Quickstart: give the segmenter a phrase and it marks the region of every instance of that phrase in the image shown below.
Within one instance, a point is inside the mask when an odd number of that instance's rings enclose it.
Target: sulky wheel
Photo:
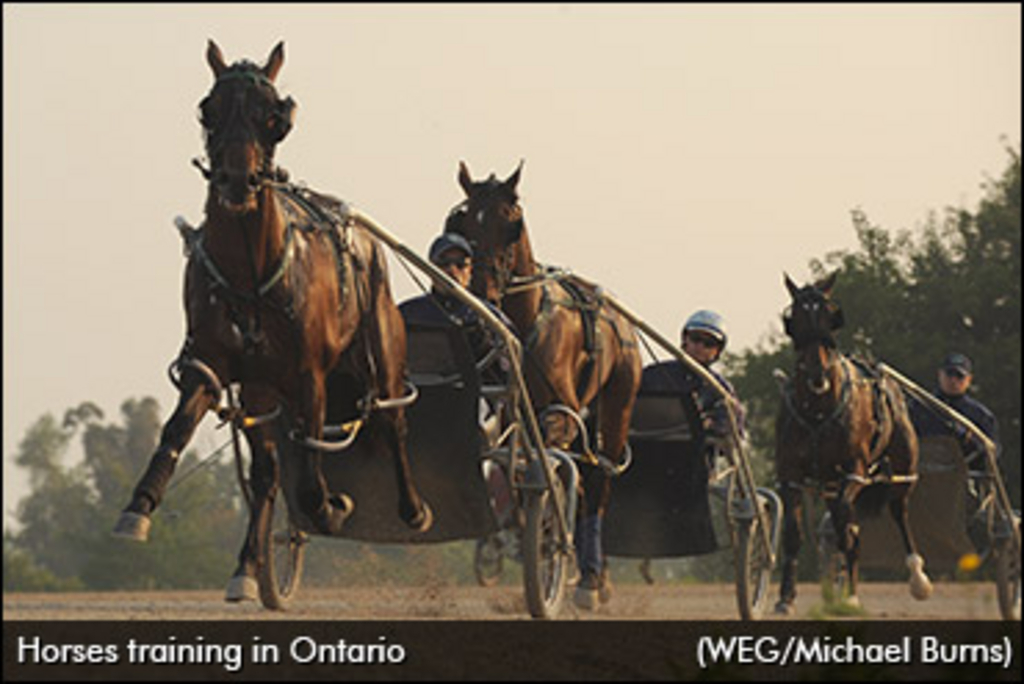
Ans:
[[[479,585],[483,587],[493,587],[498,583],[501,577],[503,568],[503,555],[502,546],[496,533],[477,540],[473,566],[476,579]]]
[[[261,559],[257,575],[260,598],[266,608],[277,610],[285,609],[294,597],[300,586],[304,560],[304,554],[307,537],[291,523],[283,493],[279,490],[274,497],[268,513],[260,523],[261,546],[265,555]]]
[[[560,548],[556,504],[551,492],[545,489],[529,492],[525,498],[526,518],[522,546],[525,597],[530,614],[535,618],[551,619],[558,614],[565,595],[570,560],[567,554]],[[557,498],[565,501],[564,488],[561,478],[556,476],[553,480],[553,486],[564,493]]]
[[[741,618],[745,620],[756,620],[761,618],[769,602],[769,590],[773,563],[761,538],[761,517],[754,516],[748,520],[737,520],[735,539],[735,563],[737,598]],[[758,502],[765,510],[765,516],[770,522],[775,520],[768,509],[767,502],[759,495]],[[769,537],[774,547],[777,540],[777,530],[769,530]]]
[[[1017,536],[1010,535],[998,548],[995,559],[996,565],[996,579],[998,600],[1002,617],[1006,620],[1020,621],[1021,617],[1021,549],[1017,541],[1019,537],[1019,531]],[[1019,529],[1019,516],[1013,514],[1013,523]]]

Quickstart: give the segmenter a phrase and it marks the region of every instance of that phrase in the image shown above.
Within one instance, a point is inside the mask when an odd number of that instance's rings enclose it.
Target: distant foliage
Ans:
[[[937,385],[936,368],[946,353],[956,350],[965,353],[975,361],[973,394],[993,411],[999,420],[1003,454],[1001,460],[1011,498],[1019,508],[1021,481],[1021,168],[1019,151],[1007,147],[1008,165],[1000,177],[984,181],[985,195],[975,212],[953,207],[927,217],[925,228],[915,234],[905,230],[894,233],[872,223],[864,209],[853,210],[852,220],[860,248],[832,252],[808,264],[814,278],[839,270],[834,296],[844,308],[846,325],[838,337],[841,351],[888,363],[929,390]],[[727,357],[727,373],[749,409],[751,442],[759,464],[768,464],[769,480],[773,486],[774,419],[781,397],[771,374],[773,367],[792,374],[793,356],[789,339],[777,332],[758,348]],[[783,288],[781,272],[777,286]]]
[[[171,491],[155,518],[151,541],[143,546],[110,537],[110,530],[156,445],[161,425],[158,402],[148,398],[123,402],[121,409],[122,424],[102,424],[103,413],[89,402],[67,411],[60,426],[50,413],[40,418],[29,430],[19,447],[15,462],[28,470],[32,492],[17,505],[18,533],[4,534],[4,590],[33,590],[191,588],[222,586],[233,568],[234,553],[241,541],[241,504],[236,477],[229,458],[220,459],[189,477],[186,485]],[[71,467],[62,464],[66,448],[74,437],[81,437],[85,452],[84,462]],[[196,468],[198,458],[189,451],[183,457],[175,480]]]

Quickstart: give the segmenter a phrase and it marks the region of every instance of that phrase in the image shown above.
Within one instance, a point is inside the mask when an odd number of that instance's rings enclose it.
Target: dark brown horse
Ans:
[[[284,60],[283,42],[277,45],[262,68],[244,59],[228,67],[218,46],[210,40],[206,57],[216,81],[199,106],[210,169],[202,169],[209,182],[204,225],[188,237],[190,252],[185,281],[186,341],[177,362],[180,402],[163,429],[161,441],[116,528],[115,534],[145,542],[152,513],[160,502],[180,455],[206,411],[217,408],[225,385],[241,382],[241,402],[248,416],[271,416],[280,405],[286,412],[296,440],[306,449],[299,506],[314,532],[336,534],[354,507],[347,495],[329,493],[321,470],[322,450],[335,446],[323,439],[329,384],[351,394],[353,382],[367,390],[366,407],[404,394],[406,343],[404,324],[390,293],[385,256],[379,243],[361,228],[338,220],[337,201],[281,183],[272,163],[275,148],[292,128],[294,101],[280,98],[273,84]],[[251,475],[253,503],[248,532],[227,599],[255,598],[255,568],[263,559],[257,545],[260,526],[267,522],[278,487],[277,421],[256,421],[245,432],[252,454]],[[399,516],[414,529],[426,530],[433,517],[413,484],[405,447],[406,423],[403,408],[390,406],[370,412],[368,428],[393,455],[400,495]]]
[[[604,455],[608,463],[619,465],[624,456],[629,423],[641,376],[641,362],[633,327],[619,314],[602,303],[595,287],[572,277],[552,277],[535,262],[517,191],[522,165],[504,181],[498,181],[493,174],[486,180],[474,182],[464,162],[460,162],[458,180],[467,198],[450,213],[445,229],[464,235],[474,248],[471,291],[501,307],[514,323],[523,343],[525,379],[536,411],[558,404],[578,415],[587,408],[597,427],[597,452]],[[594,608],[599,598],[606,600],[610,596],[601,549],[601,523],[610,493],[610,478],[604,469],[585,463],[580,470],[584,505],[577,528],[577,546],[581,574],[575,601],[584,608]],[[579,437],[577,423],[564,409],[547,413],[546,432],[549,443],[566,446]]]
[[[840,550],[844,554],[849,595],[845,601],[858,606],[857,587],[858,533],[855,502],[870,484],[871,498],[888,498],[890,512],[900,531],[911,576],[911,593],[920,600],[931,594],[931,585],[923,570],[923,559],[917,553],[908,522],[907,500],[917,479],[918,443],[901,390],[890,378],[876,374],[865,364],[853,361],[838,352],[834,335],[843,323],[842,309],[831,297],[836,273],[803,289],[784,276],[793,303],[784,318],[786,332],[793,341],[797,356],[795,374],[783,389],[783,401],[776,422],[776,470],[784,506],[783,573],[776,613],[791,613],[796,594],[795,573],[802,535],[800,523],[803,487],[817,488],[827,502]]]

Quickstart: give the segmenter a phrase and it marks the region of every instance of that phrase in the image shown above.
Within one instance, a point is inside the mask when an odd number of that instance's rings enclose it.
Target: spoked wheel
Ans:
[[[997,592],[1001,615],[1004,620],[1014,620],[1019,621],[1021,617],[1021,548],[1012,534],[999,548],[996,555],[996,574]],[[1019,517],[1014,513],[1013,523],[1019,529]]]
[[[734,545],[737,597],[739,610],[742,620],[756,620],[762,617],[769,602],[769,591],[772,569],[772,560],[761,538],[761,519],[757,515],[747,520],[738,520],[736,524],[735,547]],[[759,495],[758,501],[770,522],[775,520],[766,502]],[[774,549],[777,543],[777,530],[768,530],[769,538]]]
[[[483,587],[493,587],[498,583],[501,577],[503,568],[503,549],[497,534],[493,534],[477,540],[474,558],[474,571],[478,584]]]
[[[261,601],[266,608],[277,610],[286,608],[297,592],[301,582],[307,536],[291,523],[283,493],[278,491],[268,513],[261,526],[262,547],[265,555],[259,566],[257,576]]]
[[[526,520],[523,535],[523,571],[526,602],[532,617],[549,619],[555,617],[560,610],[565,594],[570,563],[569,556],[560,549],[558,530],[556,503],[550,491],[540,490],[529,493],[525,498]],[[555,476],[553,486],[564,492],[561,478]],[[563,494],[559,499],[565,499]]]

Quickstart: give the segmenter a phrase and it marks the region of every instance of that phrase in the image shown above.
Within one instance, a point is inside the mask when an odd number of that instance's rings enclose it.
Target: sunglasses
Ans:
[[[944,373],[949,377],[957,380],[961,380],[967,377],[967,373],[955,368],[951,368],[949,369],[944,369]]]
[[[468,258],[462,257],[454,257],[450,258],[445,258],[441,259],[436,262],[436,266],[443,268],[451,266],[455,266],[459,268],[466,268],[470,266],[471,262]]]
[[[698,334],[690,333],[686,336],[688,340],[695,344],[710,348],[716,348],[721,345],[720,341],[712,336],[704,334]]]

